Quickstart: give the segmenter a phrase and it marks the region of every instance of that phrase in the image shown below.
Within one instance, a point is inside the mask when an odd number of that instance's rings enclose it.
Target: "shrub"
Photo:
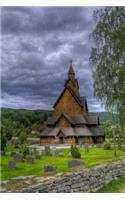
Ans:
[[[77,146],[75,145],[71,145],[71,149],[69,150],[71,150],[71,154],[73,158],[80,158],[81,156],[80,152]]]
[[[24,157],[29,154],[29,149],[27,145],[26,144],[22,144],[19,149],[19,151],[23,156]]]
[[[103,145],[104,149],[105,150],[111,150],[111,143],[109,142],[104,143],[104,147]]]

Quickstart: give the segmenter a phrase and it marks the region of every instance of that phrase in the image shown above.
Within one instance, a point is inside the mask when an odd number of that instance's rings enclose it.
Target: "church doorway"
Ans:
[[[78,137],[75,137],[75,144],[78,144]]]
[[[59,133],[57,135],[59,142],[59,144],[63,144],[64,142],[64,135],[62,131],[59,131]]]
[[[64,143],[63,138],[64,137],[59,137],[59,143],[62,144]]]
[[[93,139],[93,142],[95,145],[97,143],[97,139],[96,136],[91,138]]]

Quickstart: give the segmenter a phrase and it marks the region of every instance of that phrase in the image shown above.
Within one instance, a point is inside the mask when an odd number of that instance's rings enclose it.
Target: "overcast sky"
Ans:
[[[63,88],[64,82],[66,78],[70,60],[73,59],[73,64],[79,83],[81,95],[87,96],[89,109],[91,111],[103,111],[103,107],[101,105],[95,98],[93,94],[93,88],[91,66],[90,68],[89,59],[91,46],[91,42],[89,39],[89,35],[94,26],[93,13],[94,8],[90,7],[23,7],[5,7],[1,9],[2,23],[2,106],[5,107],[17,108],[36,109],[51,109],[53,105]]]

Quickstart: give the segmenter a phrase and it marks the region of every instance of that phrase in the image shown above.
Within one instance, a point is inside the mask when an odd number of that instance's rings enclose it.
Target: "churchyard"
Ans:
[[[29,154],[25,156],[25,160],[23,157],[21,153],[19,153],[19,148],[15,148],[14,145],[7,145],[6,149],[6,153],[1,158],[2,173],[1,174],[1,180],[9,180],[15,177],[22,176],[47,176],[49,173],[46,172],[52,172],[55,174],[54,175],[58,173],[63,173],[72,171],[76,171],[83,168],[90,168],[96,165],[98,165],[104,163],[109,163],[113,162],[117,160],[121,160],[125,157],[125,153],[123,149],[121,150],[117,150],[117,156],[115,159],[114,155],[114,151],[113,146],[111,150],[105,150],[102,145],[101,147],[100,145],[94,146],[85,146],[79,147],[79,150],[81,154],[81,158],[78,160],[82,160],[82,164],[81,165],[77,167],[76,161],[75,163],[76,167],[70,167],[70,165],[69,161],[74,160],[74,159],[71,155],[70,149],[65,147],[66,148],[57,149],[56,146],[50,148],[47,146],[41,150],[38,145],[38,149],[33,148],[29,148]]]

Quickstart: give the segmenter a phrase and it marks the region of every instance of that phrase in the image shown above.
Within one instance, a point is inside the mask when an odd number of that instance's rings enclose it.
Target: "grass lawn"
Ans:
[[[125,177],[121,177],[116,180],[111,181],[111,182],[97,191],[97,193],[112,193],[125,192]]]
[[[63,157],[55,156],[57,157],[49,156],[43,156],[42,155],[41,160],[34,160],[36,161],[32,164],[31,164],[24,162],[18,162],[16,165],[16,169],[14,170],[8,170],[7,164],[9,163],[7,162],[13,158],[10,155],[10,153],[13,149],[13,147],[8,147],[7,152],[8,150],[8,155],[4,156],[2,156],[1,163],[2,174],[1,175],[2,180],[8,180],[13,177],[24,175],[35,175],[40,176],[44,174],[44,166],[49,164],[51,165],[55,165],[57,168],[57,172],[65,172],[69,171],[68,165],[67,164],[68,160],[73,159],[70,157],[68,157],[68,153],[69,151],[68,149],[64,149],[63,151],[64,155]],[[81,159],[84,160],[85,164],[85,167],[89,168],[98,164],[100,164],[104,162],[112,162],[116,160],[121,159],[125,156],[125,153],[121,151],[117,151],[117,159],[114,159],[114,154],[113,150],[104,150],[103,148],[99,148],[91,147],[89,150],[89,152],[84,152],[83,148],[80,149],[81,155]]]

